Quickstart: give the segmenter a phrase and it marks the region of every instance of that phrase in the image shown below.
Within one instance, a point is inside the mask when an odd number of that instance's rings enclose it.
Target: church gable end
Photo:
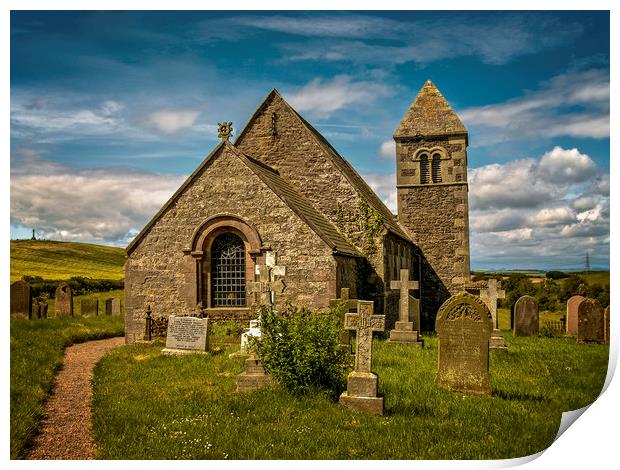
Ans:
[[[150,305],[154,317],[176,314],[184,315],[194,311],[198,302],[203,302],[211,318],[248,318],[256,296],[250,293],[246,301],[244,282],[253,281],[255,265],[265,264],[266,251],[277,253],[278,264],[286,267],[286,289],[282,299],[298,305],[313,305],[320,306],[336,293],[336,261],[331,247],[278,195],[261,178],[251,166],[230,144],[226,143],[218,148],[196,171],[132,243],[125,269],[126,297],[126,334],[128,343],[142,338],[146,305]],[[216,302],[216,293],[211,295],[217,275],[217,266],[210,264],[210,258],[224,250],[232,258],[241,279],[237,291]],[[230,303],[225,299],[230,295]]]

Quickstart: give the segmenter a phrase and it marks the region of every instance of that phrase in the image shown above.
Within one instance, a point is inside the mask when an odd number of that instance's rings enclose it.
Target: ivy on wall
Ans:
[[[358,203],[355,209],[344,208],[342,204],[338,204],[336,219],[336,223],[338,228],[347,239],[349,241],[359,248],[366,257],[370,257],[376,253],[378,248],[378,239],[383,231],[384,225],[382,216],[373,208],[358,194]]]

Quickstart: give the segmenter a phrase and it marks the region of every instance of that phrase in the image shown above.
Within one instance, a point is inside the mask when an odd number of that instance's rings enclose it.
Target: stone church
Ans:
[[[390,281],[399,279],[400,268],[409,268],[411,280],[419,280],[419,290],[410,293],[421,300],[422,329],[432,329],[437,308],[453,293],[462,290],[470,277],[467,164],[468,132],[437,88],[428,80],[410,106],[393,136],[396,141],[398,214],[394,215],[350,164],[333,148],[327,140],[274,90],[269,93],[232,144],[229,140],[230,122],[220,125],[220,142],[127,247],[128,258],[125,267],[126,337],[129,343],[143,337],[146,307],[150,306],[153,317],[192,314],[200,307],[212,319],[249,319],[261,296],[248,287],[259,279],[260,266],[270,265],[282,280],[283,289],[274,295],[276,306],[290,305],[317,308],[327,307],[343,287],[349,288],[351,297],[375,301],[375,313],[386,313],[389,326],[398,316],[398,292],[390,289]]]

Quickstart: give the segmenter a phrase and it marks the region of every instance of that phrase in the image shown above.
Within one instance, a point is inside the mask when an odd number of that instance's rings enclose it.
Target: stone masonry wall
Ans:
[[[286,290],[280,299],[299,306],[326,307],[330,299],[336,295],[336,262],[330,248],[277,196],[236,156],[224,148],[150,229],[128,258],[125,269],[126,341],[132,342],[143,337],[145,309],[150,304],[154,317],[172,314],[185,314],[193,312],[195,305],[183,294],[187,283],[196,281],[187,278],[187,256],[182,253],[190,244],[194,230],[207,219],[217,214],[226,213],[242,218],[259,232],[263,245],[275,251],[278,256],[278,264],[287,267]],[[231,309],[231,317],[248,315],[248,310],[236,312]]]

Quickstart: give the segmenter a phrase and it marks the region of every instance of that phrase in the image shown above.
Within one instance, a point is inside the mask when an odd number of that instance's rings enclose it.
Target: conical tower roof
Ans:
[[[394,138],[422,136],[436,136],[445,135],[466,134],[467,130],[442,94],[429,79],[424,85],[411,105],[394,134]]]

